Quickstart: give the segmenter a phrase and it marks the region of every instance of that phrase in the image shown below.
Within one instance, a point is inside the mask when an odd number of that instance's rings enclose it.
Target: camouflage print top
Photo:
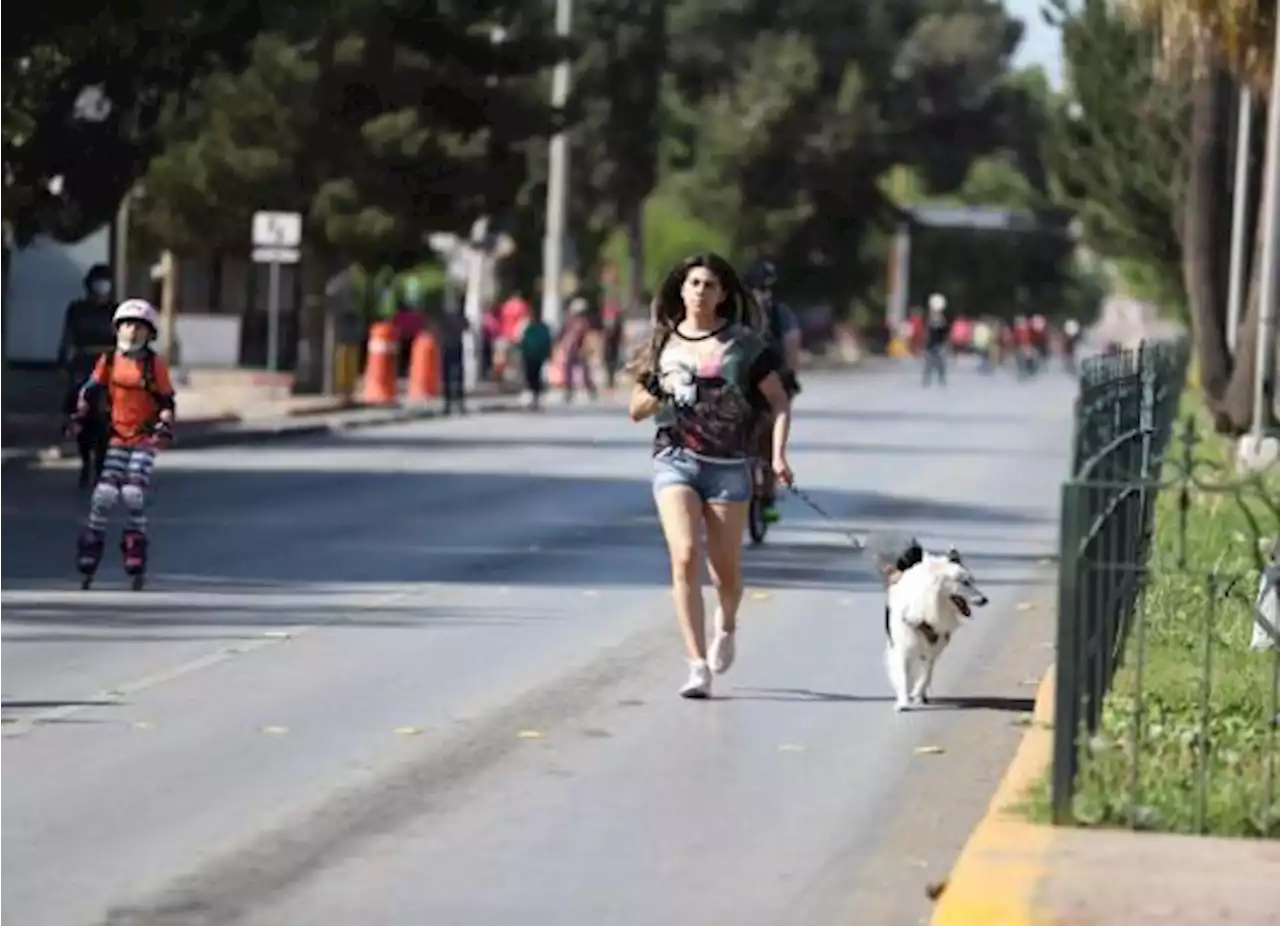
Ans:
[[[781,368],[781,356],[760,335],[740,325],[727,325],[717,331],[694,338],[673,332],[661,352],[658,365],[659,382],[667,397],[656,418],[655,452],[677,447],[701,459],[735,461],[744,459],[754,454],[756,430],[769,404],[758,388],[761,381]]]

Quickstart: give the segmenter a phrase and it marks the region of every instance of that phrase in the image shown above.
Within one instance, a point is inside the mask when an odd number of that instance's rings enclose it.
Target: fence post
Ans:
[[[1078,576],[1081,558],[1079,525],[1081,516],[1081,485],[1068,482],[1062,487],[1059,556],[1059,584],[1057,608],[1057,654],[1051,783],[1052,820],[1057,826],[1070,822],[1075,778],[1078,766],[1077,737],[1080,725],[1080,652],[1082,645],[1079,623],[1080,618]]]

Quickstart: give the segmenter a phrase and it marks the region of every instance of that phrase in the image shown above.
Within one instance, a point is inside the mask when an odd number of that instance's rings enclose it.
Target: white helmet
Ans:
[[[928,307],[931,312],[940,312],[946,310],[947,302],[943,295],[939,293],[933,293],[928,300]]]
[[[128,299],[118,305],[113,316],[113,325],[117,326],[126,321],[135,321],[147,324],[154,332],[158,330],[158,315],[155,308],[146,300],[138,299]]]

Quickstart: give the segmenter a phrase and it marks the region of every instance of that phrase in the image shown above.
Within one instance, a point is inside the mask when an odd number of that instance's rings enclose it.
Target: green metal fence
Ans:
[[[1186,346],[1155,345],[1083,363],[1077,400],[1072,479],[1063,486],[1061,515],[1055,742],[1052,782],[1055,823],[1069,818],[1072,790],[1078,770],[1077,739],[1082,729],[1094,733],[1101,719],[1101,709],[1138,597],[1149,550],[1154,511],[1153,485],[1158,482],[1188,364]]]
[[[1073,474],[1062,491],[1057,656],[1058,663],[1051,798],[1054,821],[1114,824],[1201,833],[1213,829],[1248,836],[1278,833],[1276,725],[1280,720],[1280,646],[1266,654],[1246,652],[1260,574],[1267,575],[1259,541],[1280,530],[1280,508],[1267,491],[1267,479],[1227,476],[1227,461],[1208,457],[1192,419],[1176,427],[1189,359],[1185,343],[1144,345],[1135,351],[1084,363],[1077,403]],[[1231,775],[1254,776],[1248,787],[1236,788]],[[1160,516],[1165,525],[1156,544],[1157,506]]]

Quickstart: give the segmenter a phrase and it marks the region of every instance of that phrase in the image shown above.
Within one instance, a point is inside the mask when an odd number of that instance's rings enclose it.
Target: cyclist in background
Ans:
[[[779,351],[785,363],[780,375],[790,399],[800,392],[796,374],[799,364],[801,344],[801,331],[798,319],[790,307],[776,298],[774,291],[778,276],[776,266],[769,260],[760,260],[749,266],[742,280],[757,301],[765,317],[767,338]],[[776,481],[771,470],[765,466],[762,490],[762,513],[766,523],[776,523],[780,517],[776,505]],[[766,461],[771,457],[772,418],[766,417],[760,427],[758,454]]]

